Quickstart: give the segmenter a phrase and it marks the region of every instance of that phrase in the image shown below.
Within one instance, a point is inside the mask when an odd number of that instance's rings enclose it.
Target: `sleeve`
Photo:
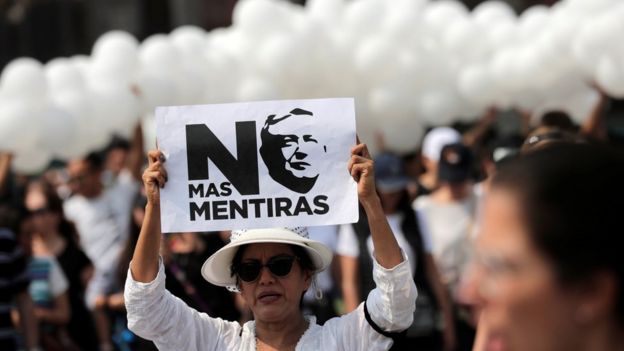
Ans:
[[[372,320],[382,329],[389,332],[395,332],[405,330],[412,324],[417,294],[417,290],[412,275],[407,257],[403,254],[404,258],[403,262],[390,269],[384,268],[374,259],[373,278],[376,284],[376,288],[371,291],[367,297],[366,304]]]
[[[354,230],[352,225],[348,224],[344,224],[339,227],[338,231],[338,235],[336,247],[336,253],[339,255],[351,257],[358,257],[360,253],[356,234]]]
[[[154,281],[147,283],[138,282],[133,279],[130,269],[128,272],[124,292],[124,296],[127,313],[128,326],[131,331],[144,338],[153,341],[159,350],[183,350],[187,351],[236,349],[237,340],[240,340],[241,327],[238,323],[221,320],[196,311],[187,306],[183,301],[169,293],[165,288],[165,277],[164,268],[161,258],[158,275]]]
[[[423,212],[419,210],[415,210],[418,222],[419,229],[422,237],[424,249],[425,252],[431,254],[433,251],[433,246],[432,242],[430,229],[428,225],[427,219]]]
[[[366,304],[370,317],[375,324],[382,330],[388,332],[399,332],[407,329],[412,323],[417,291],[410,270],[408,261],[404,254],[404,261],[391,269],[384,268],[374,261],[373,278],[378,286],[369,293]],[[357,309],[341,317],[331,319],[325,323],[324,327],[331,334],[331,338],[336,346],[335,350],[388,350],[392,344],[392,339],[374,330],[373,326],[366,320],[364,309],[364,302]]]
[[[56,297],[67,291],[69,285],[67,279],[65,275],[61,269],[57,261],[52,257],[50,257],[50,274],[49,279],[50,289],[53,296]]]

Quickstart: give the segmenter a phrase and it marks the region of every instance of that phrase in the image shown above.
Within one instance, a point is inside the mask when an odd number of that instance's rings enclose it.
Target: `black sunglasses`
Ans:
[[[252,260],[243,262],[234,267],[233,272],[235,274],[244,282],[253,282],[257,280],[263,267],[267,267],[272,274],[278,277],[284,277],[290,273],[294,261],[299,258],[295,256],[276,256],[269,259],[266,264],[262,264],[259,260]]]

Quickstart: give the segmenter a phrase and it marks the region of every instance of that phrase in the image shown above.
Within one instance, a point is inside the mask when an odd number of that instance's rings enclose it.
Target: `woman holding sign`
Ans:
[[[311,285],[314,274],[327,268],[331,262],[332,252],[321,243],[308,239],[306,228],[277,228],[234,231],[230,243],[210,257],[202,268],[203,275],[210,282],[239,292],[254,313],[254,320],[243,325],[213,318],[193,310],[165,290],[164,270],[159,254],[161,235],[160,226],[159,189],[165,186],[167,176],[160,151],[149,152],[149,166],[142,177],[148,197],[145,218],[126,282],[125,297],[130,329],[140,336],[152,340],[162,350],[388,350],[400,333],[411,325],[415,305],[416,291],[409,265],[388,224],[375,189],[373,162],[364,144],[359,144],[352,148],[348,169],[357,182],[359,199],[366,212],[371,230],[375,255],[373,275],[377,286],[357,309],[346,315],[329,320],[322,326],[317,325],[314,317],[303,316],[300,306],[302,296]]]

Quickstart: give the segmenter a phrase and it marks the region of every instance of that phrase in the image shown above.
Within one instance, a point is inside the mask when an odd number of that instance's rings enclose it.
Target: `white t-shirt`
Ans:
[[[454,294],[471,255],[471,239],[475,224],[475,216],[476,198],[473,194],[463,201],[454,203],[438,203],[429,196],[421,196],[414,201],[413,206],[424,223],[431,241],[432,252],[441,274],[442,280]]]
[[[357,236],[351,224],[340,225],[338,232],[338,240],[335,252],[339,255],[350,257],[359,257],[360,251]],[[402,248],[409,260],[411,271],[415,273],[416,263],[416,254],[403,233],[401,226],[403,218],[402,214],[398,213],[386,216],[391,229],[400,247]],[[430,238],[425,234],[428,232],[422,220],[418,217],[418,222],[422,236],[424,251],[428,253],[431,252],[431,245]],[[373,257],[373,245],[372,238],[369,234],[367,241],[368,253]]]
[[[116,264],[120,251],[124,245],[129,233],[132,203],[139,189],[139,183],[126,171],[120,174],[114,185],[105,189],[99,197],[90,199],[80,195],[74,195],[64,203],[65,216],[76,224],[80,240],[80,244],[96,267],[109,267]]]

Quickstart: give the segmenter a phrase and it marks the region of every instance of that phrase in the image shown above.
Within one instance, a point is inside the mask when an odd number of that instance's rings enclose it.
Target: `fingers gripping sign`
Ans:
[[[164,166],[165,158],[160,150],[151,150],[148,154],[148,159],[149,163],[148,166],[144,172],[142,177],[148,202],[153,205],[160,205],[160,188],[164,188],[166,182],[168,178],[166,170]]]
[[[375,181],[374,176],[374,165],[367,147],[365,143],[360,143],[358,138],[358,144],[351,149],[351,157],[348,163],[348,170],[351,175],[358,185],[358,194],[360,201],[365,201],[370,199],[376,195]]]

